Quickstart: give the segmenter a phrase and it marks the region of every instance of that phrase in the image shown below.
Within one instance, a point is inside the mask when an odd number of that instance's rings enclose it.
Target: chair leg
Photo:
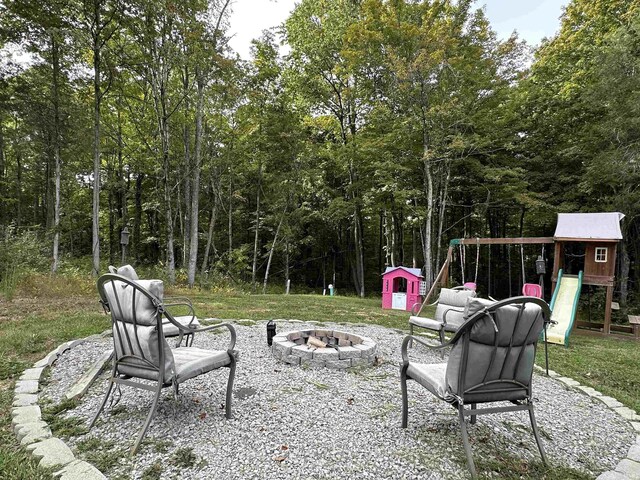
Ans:
[[[476,415],[471,415],[470,419],[470,423],[473,424],[477,423],[476,422]],[[476,409],[476,404],[474,403],[470,405],[472,409]]]
[[[408,420],[408,403],[407,380],[407,375],[406,373],[408,365],[402,365],[400,373],[401,388],[402,396],[402,417],[401,424],[402,428],[407,428]]]
[[[112,391],[114,384],[114,375],[113,372],[109,380],[109,384],[106,392],[100,406],[98,410],[91,421],[89,427],[89,431],[94,426],[100,414],[103,410],[110,395]]]
[[[136,441],[131,451],[132,456],[136,454],[149,426],[154,415],[156,411],[159,401],[162,389],[162,382],[158,382],[152,406],[148,414],[145,422],[142,428],[139,433]]]
[[[461,429],[463,444],[467,460],[468,468],[470,472],[473,479],[477,479],[477,476],[474,462],[467,431],[464,416],[464,410],[463,405],[458,405],[459,420]]]
[[[439,335],[440,343],[441,345],[445,343],[446,338],[445,337],[445,333],[444,329],[440,329],[439,331]],[[445,354],[443,348],[441,351],[440,349],[440,356],[443,360],[445,356]]]
[[[531,404],[528,409],[533,432],[537,444],[544,464],[547,465],[547,461],[544,449],[540,439],[534,414],[533,405]]]
[[[225,413],[227,419],[232,419],[232,394],[235,374],[236,366],[236,361],[235,356],[231,353],[231,360],[230,371],[228,381],[226,394]]]

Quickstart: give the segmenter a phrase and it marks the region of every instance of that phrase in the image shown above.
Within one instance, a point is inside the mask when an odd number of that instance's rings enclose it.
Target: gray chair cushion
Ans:
[[[443,324],[435,320],[424,317],[410,316],[409,323],[420,327],[435,330],[439,330]]]
[[[167,384],[174,375],[174,359],[170,347],[161,333],[159,340],[156,326],[145,326],[128,323],[118,321],[113,323],[112,327],[113,337],[117,360],[122,360],[118,365],[118,372],[129,376],[143,378],[150,380],[158,380],[158,374],[160,363],[159,345],[158,341],[162,341],[165,360],[164,365],[165,374],[163,381]],[[137,358],[122,358],[128,355],[134,355],[143,358],[147,361]]]
[[[104,283],[104,291],[109,307],[115,319],[128,323],[133,323],[134,319],[140,325],[152,326],[157,324],[157,309],[152,300],[140,291],[125,283],[120,281],[115,280]],[[138,280],[136,283],[149,292],[154,297],[157,302],[161,303],[163,298],[163,282],[160,280]]]
[[[454,399],[447,391],[445,379],[447,364],[430,364],[410,363],[407,369],[407,376],[426,388],[440,399],[450,402]]]
[[[542,311],[539,305],[527,303],[524,309],[519,305],[506,305],[495,311],[492,317],[486,316],[474,322],[470,329],[468,352],[464,382],[464,391],[474,388],[473,394],[462,392],[459,385],[459,373],[462,361],[463,341],[458,342],[453,346],[449,358],[446,375],[447,388],[453,393],[464,397],[466,402],[485,402],[501,400],[518,400],[526,398],[532,374],[535,352],[535,344],[542,330],[544,322]],[[487,302],[474,299],[469,302],[468,313],[480,311],[487,306]],[[495,392],[497,388],[513,388],[511,393]],[[520,383],[521,387],[507,381],[514,380]],[[478,386],[487,382],[497,382],[490,385]],[[494,346],[498,346],[493,355]]]
[[[117,269],[115,273],[119,275],[123,276],[132,280],[137,280],[140,278],[139,277],[135,270],[131,265],[127,264],[122,266]]]
[[[175,360],[175,371],[176,375],[175,380],[179,383],[202,374],[227,365],[231,364],[231,359],[227,351],[206,350],[195,347],[181,347],[172,350],[173,356]]]
[[[187,326],[194,328],[200,327],[201,325],[197,318],[190,315],[181,316],[173,317],[176,321],[182,325]],[[178,336],[180,332],[178,327],[176,326],[167,319],[163,319],[162,326],[165,337],[173,337]]]
[[[449,306],[462,308],[466,306],[468,299],[476,296],[476,292],[472,290],[460,289],[454,289],[442,288],[439,295],[438,304],[442,303]]]

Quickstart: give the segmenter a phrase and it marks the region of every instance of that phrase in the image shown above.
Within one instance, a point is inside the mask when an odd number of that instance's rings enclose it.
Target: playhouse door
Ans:
[[[406,293],[393,293],[392,296],[392,309],[402,310],[406,310]]]

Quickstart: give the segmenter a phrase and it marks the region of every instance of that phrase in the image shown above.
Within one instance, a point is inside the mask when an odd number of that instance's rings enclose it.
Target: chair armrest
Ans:
[[[194,308],[190,300],[183,297],[174,297],[170,300],[174,301],[171,303],[163,303],[162,308],[163,306],[163,313],[165,313],[165,317],[168,318],[168,313],[167,308],[174,307],[186,307],[190,310],[187,315],[191,315],[191,319],[189,325],[196,319],[196,316]],[[187,300],[183,302],[179,300]]]
[[[229,354],[233,354],[236,341],[236,331],[232,324],[226,323],[222,323],[199,328],[197,327],[192,327],[189,325],[185,326],[176,321],[170,313],[165,311],[165,316],[171,323],[177,327],[179,331],[178,346],[182,341],[184,334],[192,334],[204,332],[224,327],[229,330],[231,338],[227,351]]]
[[[454,311],[460,313],[464,313],[464,307],[449,307],[448,309],[444,311],[442,318],[442,320],[443,326],[447,324],[446,318],[448,313],[451,311]]]
[[[407,335],[404,339],[402,344],[401,351],[403,361],[403,365],[409,364],[408,351],[408,346],[409,342],[414,341],[430,349],[435,350],[441,350],[453,344],[449,341],[442,344],[434,345],[428,343],[422,339],[412,335]]]
[[[193,306],[192,301],[188,297],[176,296],[170,296],[164,298],[164,305],[179,304],[187,304],[191,306]]]

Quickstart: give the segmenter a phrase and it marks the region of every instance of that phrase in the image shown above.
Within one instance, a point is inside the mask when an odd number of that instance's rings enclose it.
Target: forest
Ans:
[[[534,50],[516,35],[500,41],[482,9],[469,0],[301,0],[280,28],[256,33],[250,61],[244,61],[228,46],[231,0],[13,0],[0,3],[0,285],[8,286],[26,272],[95,276],[122,262],[121,231],[130,231],[125,261],[153,272],[168,282],[196,286],[231,284],[256,292],[282,291],[289,280],[293,289],[318,292],[332,283],[344,294],[380,295],[380,275],[387,266],[421,267],[428,284],[434,280],[451,238],[552,236],[558,212],[624,212],[615,297],[625,309],[640,309],[640,2],[636,0],[571,0],[564,10],[559,31]],[[482,251],[478,282],[504,291],[520,281],[520,258],[535,281],[534,262],[540,250],[493,246]],[[474,249],[463,258],[468,277],[477,269]],[[28,62],[11,52],[27,51]],[[456,275],[463,275],[458,251]],[[279,44],[289,45],[281,56]]]

